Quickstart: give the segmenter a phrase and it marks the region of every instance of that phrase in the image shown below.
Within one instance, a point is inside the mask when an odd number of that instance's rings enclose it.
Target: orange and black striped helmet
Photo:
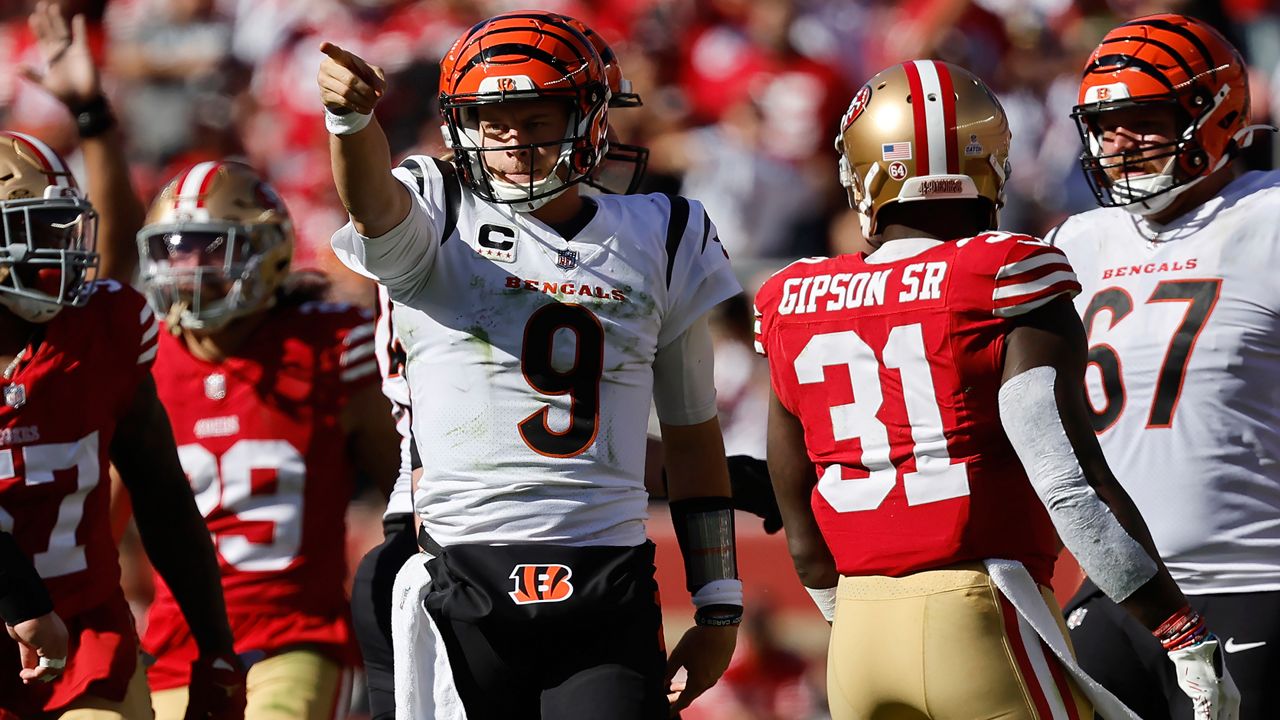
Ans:
[[[647,167],[649,148],[642,146],[618,142],[616,135],[611,134],[608,151],[603,161],[584,183],[600,191],[611,194],[630,194],[638,191]],[[569,24],[584,34],[596,49],[604,64],[606,78],[610,93],[608,106],[613,109],[640,107],[643,103],[624,74],[616,54],[601,35],[576,18],[561,15]]]
[[[535,10],[510,12],[495,16],[473,26],[452,46],[441,63],[440,100],[447,138],[463,180],[484,200],[512,205],[519,211],[530,212],[564,191],[567,187],[588,177],[607,153],[607,110],[609,91],[604,63],[589,39],[559,14]],[[559,161],[547,178],[531,178],[527,184],[516,185],[497,179],[482,160],[485,151],[533,150],[542,145],[508,145],[486,149],[482,144],[477,109],[483,105],[534,99],[561,99],[569,104],[570,118],[561,146]]]
[[[1108,32],[1088,60],[1073,113],[1084,144],[1081,162],[1091,186],[1101,206],[1126,206],[1145,215],[1166,207],[1181,190],[1226,165],[1251,140],[1254,127],[1250,125],[1250,98],[1245,64],[1239,52],[1218,31],[1198,19],[1176,14],[1159,14],[1134,19]],[[1169,143],[1144,146],[1128,152],[1104,154],[1098,120],[1101,113],[1122,108],[1147,107],[1154,109],[1161,105],[1173,108],[1182,129],[1180,135]],[[1109,178],[1104,170],[1169,157],[1169,162],[1162,174],[1142,176],[1122,171],[1116,176],[1127,179],[1118,182]]]

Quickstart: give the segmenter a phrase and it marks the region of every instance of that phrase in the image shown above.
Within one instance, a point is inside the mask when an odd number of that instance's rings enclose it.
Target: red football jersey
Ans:
[[[44,580],[58,612],[72,633],[71,656],[66,674],[52,684],[19,685],[16,666],[17,648],[0,632],[0,675],[0,708],[40,707],[53,711],[87,691],[106,698],[122,693],[136,666],[137,644],[129,612],[120,587],[120,570],[109,519],[109,451],[118,421],[129,407],[156,354],[158,325],[141,295],[117,282],[100,282],[86,307],[65,309],[34,334],[10,380],[0,380],[6,402],[0,405],[0,527],[11,532]]]
[[[1004,357],[1004,339],[1014,317],[1041,306],[1060,295],[1073,296],[1081,289],[1063,253],[1031,237],[989,232],[974,238],[928,245],[927,241],[902,240],[885,251],[925,248],[913,255],[891,259],[853,255],[798,261],[771,277],[757,296],[757,349],[770,358],[771,383],[781,403],[802,422],[807,450],[819,479],[812,495],[812,508],[841,575],[896,575],[973,560],[1003,558],[1021,561],[1039,582],[1048,586],[1057,549],[1055,532],[1000,424],[997,399]]]
[[[181,339],[163,331],[154,373],[160,398],[169,412],[181,459],[217,548],[228,612],[238,652],[271,651],[301,643],[323,646],[339,661],[349,661],[350,636],[345,589],[345,514],[353,489],[354,471],[339,417],[353,391],[378,382],[372,315],[344,305],[311,303],[272,309],[238,354],[216,364],[194,358]],[[149,615],[143,646],[158,659],[148,672],[153,690],[185,685],[197,649],[172,595],[157,576],[156,597]]]

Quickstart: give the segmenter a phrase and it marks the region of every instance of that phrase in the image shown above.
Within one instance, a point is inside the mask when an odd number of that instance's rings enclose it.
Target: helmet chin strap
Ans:
[[[1183,193],[1205,178],[1209,173],[1197,177],[1175,187],[1174,169],[1176,164],[1176,156],[1168,159],[1164,168],[1159,172],[1124,179],[1123,182],[1113,183],[1109,189],[1112,196],[1124,202],[1121,207],[1132,214],[1142,216],[1158,214],[1168,208]]]

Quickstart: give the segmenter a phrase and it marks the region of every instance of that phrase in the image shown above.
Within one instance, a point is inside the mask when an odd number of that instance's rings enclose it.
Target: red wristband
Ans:
[[[1152,634],[1159,640],[1166,651],[1178,650],[1198,643],[1209,634],[1203,617],[1188,605],[1165,620]]]

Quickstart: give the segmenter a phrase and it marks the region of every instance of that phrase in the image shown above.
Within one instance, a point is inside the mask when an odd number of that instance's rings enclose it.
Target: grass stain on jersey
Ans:
[[[451,448],[456,449],[483,436],[486,423],[483,412],[463,422],[444,432],[444,437],[449,439]]]
[[[490,334],[486,328],[478,324],[474,324],[464,328],[464,342],[475,345],[483,356],[483,363],[489,370],[491,374],[495,373],[501,368],[495,368],[493,347]]]

